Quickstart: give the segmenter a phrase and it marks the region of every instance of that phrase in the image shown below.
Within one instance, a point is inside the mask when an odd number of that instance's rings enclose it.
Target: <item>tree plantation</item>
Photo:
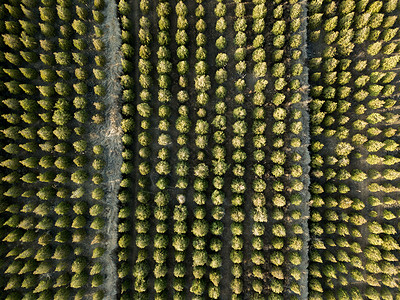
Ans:
[[[0,6],[0,298],[7,300],[151,299],[314,300],[400,299],[400,129],[400,81],[400,0],[4,0]]]

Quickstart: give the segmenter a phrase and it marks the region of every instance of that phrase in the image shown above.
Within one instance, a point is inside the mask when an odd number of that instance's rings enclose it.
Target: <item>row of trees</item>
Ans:
[[[285,172],[284,166],[287,154],[281,149],[285,144],[284,135],[286,128],[285,118],[287,114],[286,109],[280,107],[285,98],[285,90],[287,86],[287,76],[285,72],[285,66],[281,61],[283,52],[288,34],[283,30],[274,30],[280,25],[286,26],[286,20],[283,20],[283,5],[275,0],[273,13],[275,21],[272,32],[275,36],[273,40],[274,51],[272,56],[277,60],[270,70],[267,70],[266,45],[262,37],[265,30],[264,20],[267,12],[264,4],[257,4],[253,10],[253,16],[257,12],[259,16],[254,22],[253,29],[256,33],[253,43],[254,49],[251,59],[254,63],[253,72],[258,79],[254,87],[253,105],[259,109],[254,117],[253,128],[253,146],[255,150],[254,157],[256,163],[254,171],[256,178],[253,182],[253,231],[252,252],[253,274],[254,278],[252,286],[255,296],[269,293],[270,297],[281,299],[288,294],[283,285],[283,279],[287,276],[284,268],[286,261],[286,256],[282,249],[285,244],[286,232],[286,225],[283,221],[284,213],[282,208],[286,206],[286,200],[283,194],[287,188],[281,178]],[[274,163],[272,173],[276,178],[272,184],[272,206],[267,201],[265,194],[269,191],[265,177],[266,172],[263,166],[269,159],[265,150],[266,138],[271,132],[267,129],[266,122],[267,112],[263,106],[266,101],[265,92],[269,84],[266,79],[267,72],[274,77],[273,87],[275,111],[273,113],[274,122],[271,127],[273,140],[272,141],[273,150],[270,154],[270,160]],[[272,248],[269,252],[264,250],[263,236],[274,236],[271,242]],[[264,267],[269,260],[271,278],[266,282]],[[269,217],[267,211],[267,207],[273,208]],[[262,223],[268,223],[268,228]],[[267,284],[269,289],[264,289]]]
[[[121,126],[124,132],[122,139],[124,146],[122,154],[123,164],[121,169],[123,176],[118,197],[119,201],[118,230],[118,275],[120,288],[119,293],[121,299],[133,299],[132,288],[137,296],[145,298],[147,288],[147,279],[149,272],[148,253],[147,248],[150,242],[148,234],[150,226],[149,220],[151,215],[149,203],[149,196],[145,190],[148,183],[147,169],[151,167],[146,164],[150,154],[148,146],[148,139],[146,130],[149,126],[149,120],[152,110],[147,102],[151,95],[147,88],[146,82],[150,82],[147,78],[140,81],[142,89],[140,95],[135,95],[134,86],[134,79],[130,76],[134,70],[133,57],[136,50],[134,46],[134,38],[132,32],[133,25],[130,16],[132,12],[130,4],[124,0],[120,0],[118,4],[118,16],[120,21],[122,42],[121,49],[123,56],[121,60],[123,72],[121,77],[122,95],[122,113],[123,117]],[[141,121],[141,126],[137,131],[142,133],[139,138],[139,148],[138,163],[143,165],[139,169],[138,180],[139,188],[135,197],[135,210],[134,214],[130,211],[132,196],[132,186],[134,182],[132,178],[135,155],[131,148],[136,143],[132,135],[134,127],[134,114],[139,114]],[[139,37],[139,54],[143,64],[151,68],[151,63],[147,60],[151,54],[148,41],[150,37],[148,30],[148,19],[142,15],[139,24],[142,33]],[[134,263],[129,262],[133,254],[131,246],[133,231],[130,226],[134,223],[134,242],[138,250]],[[148,13],[148,1],[140,1],[140,15]],[[141,76],[147,76],[143,69],[139,68]],[[141,99],[136,108],[134,102],[136,98]]]
[[[206,248],[206,239],[211,228],[205,219],[207,212],[205,206],[207,200],[206,191],[208,187],[209,171],[208,166],[204,163],[205,155],[204,150],[207,146],[208,142],[209,125],[206,118],[206,105],[209,100],[209,91],[211,87],[211,80],[208,74],[208,66],[206,62],[207,54],[205,47],[208,41],[206,35],[206,24],[204,19],[206,12],[205,8],[202,4],[203,1],[198,1],[196,9],[196,53],[195,80],[194,84],[196,92],[196,97],[197,119],[194,125],[196,151],[194,161],[194,181],[193,185],[196,192],[194,199],[196,206],[194,210],[194,220],[191,228],[194,238],[192,243],[193,247],[192,259],[193,273],[194,279],[191,284],[190,291],[192,295],[193,299],[199,299],[207,293],[207,288],[206,284],[207,280],[205,271],[208,263],[208,252]]]
[[[167,299],[167,269],[173,267],[167,264],[168,250],[168,245],[171,244],[167,221],[170,216],[171,204],[170,193],[166,189],[170,184],[168,176],[172,170],[169,162],[170,158],[170,152],[168,146],[172,141],[169,133],[171,114],[170,102],[171,100],[171,78],[170,74],[172,71],[171,54],[169,49],[171,37],[169,31],[170,15],[172,10],[169,1],[159,0],[156,7],[158,26],[158,33],[157,42],[152,43],[154,46],[158,45],[157,56],[157,62],[155,65],[155,74],[158,79],[158,103],[154,103],[153,109],[158,111],[158,116],[156,124],[159,127],[155,134],[158,145],[155,149],[158,149],[157,157],[154,161],[156,174],[155,183],[158,191],[154,199],[153,213],[155,220],[154,224],[156,232],[152,240],[154,248],[153,256],[154,262],[154,267],[153,271],[154,279],[154,283],[155,299]],[[184,259],[184,253],[175,254],[175,258],[182,262]],[[184,246],[186,241],[183,241]]]
[[[267,7],[265,1],[252,1],[255,5],[252,12],[253,18],[253,23],[252,30],[255,34],[253,41],[253,45],[254,49],[251,56],[252,61],[254,65],[252,70],[257,80],[253,87],[254,93],[252,100],[254,107],[252,127],[253,131],[252,134],[253,158],[255,162],[253,170],[254,179],[251,186],[246,189],[252,188],[252,238],[251,251],[252,273],[253,277],[252,282],[252,291],[254,299],[262,299],[266,292],[266,284],[265,267],[268,257],[264,247],[265,223],[268,221],[267,204],[265,196],[266,189],[265,172],[264,163],[266,163],[266,154],[265,147],[267,146],[266,129],[266,111],[263,105],[265,104],[266,98],[264,93],[267,85],[266,74],[267,76],[267,62],[264,37],[266,31],[265,24],[267,17]],[[245,115],[237,116],[237,123],[245,121]],[[242,107],[245,105],[239,96],[236,102]],[[237,134],[243,138],[249,135],[246,130],[243,135]],[[239,59],[246,64],[246,57],[244,56]],[[246,47],[246,44],[240,46],[237,51]],[[242,32],[237,31],[237,36]],[[243,16],[239,20],[245,20]],[[239,212],[245,213],[241,209]],[[244,201],[243,195],[241,195]]]
[[[229,59],[226,50],[227,42],[225,36],[225,31],[227,26],[225,17],[227,8],[223,2],[219,2],[215,5],[213,13],[216,21],[215,25],[215,29],[218,34],[215,41],[215,45],[218,50],[215,59],[215,64],[217,68],[215,72],[214,79],[217,84],[215,91],[217,99],[214,108],[215,116],[211,123],[215,130],[213,137],[214,144],[212,150],[212,162],[213,166],[212,170],[213,186],[211,198],[213,204],[211,214],[213,219],[211,225],[212,242],[210,244],[209,264],[211,268],[209,277],[210,281],[208,288],[208,296],[212,299],[218,299],[221,297],[220,292],[220,284],[222,276],[220,269],[222,265],[222,258],[220,253],[223,242],[221,237],[224,231],[224,225],[222,221],[225,214],[226,199],[224,189],[226,189],[224,179],[227,171],[225,138],[227,126],[226,115],[227,101],[225,101],[227,92],[226,87],[228,79],[228,73],[226,69]]]
[[[172,242],[175,252],[174,285],[174,299],[184,299],[188,292],[185,287],[188,279],[188,274],[185,261],[190,260],[186,252],[189,246],[188,231],[191,229],[187,222],[188,210],[186,204],[185,205],[190,177],[189,168],[190,154],[188,146],[188,134],[191,129],[191,122],[189,118],[189,109],[188,102],[189,98],[188,89],[188,78],[187,74],[189,71],[188,61],[189,55],[188,45],[190,41],[187,34],[188,24],[187,16],[188,10],[186,4],[182,1],[178,1],[175,7],[178,20],[175,38],[178,47],[176,55],[179,61],[177,65],[177,70],[179,74],[179,90],[177,94],[177,99],[180,104],[178,110],[179,116],[176,121],[175,128],[179,134],[176,141],[179,148],[177,154],[178,163],[175,168],[175,174],[178,178],[175,185],[178,189],[179,193],[177,196],[178,205],[175,205],[173,218],[174,220],[174,236]]]

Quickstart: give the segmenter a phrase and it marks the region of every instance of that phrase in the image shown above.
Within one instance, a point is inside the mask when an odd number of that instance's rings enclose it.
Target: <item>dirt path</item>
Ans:
[[[310,196],[309,188],[310,182],[310,153],[308,147],[311,141],[310,132],[310,119],[308,105],[309,101],[308,90],[309,86],[308,77],[308,69],[306,66],[301,77],[299,79],[303,88],[302,99],[300,102],[293,105],[293,109],[299,109],[302,113],[302,117],[300,120],[303,126],[303,130],[300,137],[302,147],[298,148],[298,152],[302,157],[300,164],[303,170],[303,174],[300,178],[304,185],[304,188],[301,194],[302,196],[302,202],[299,208],[301,212],[302,218],[301,224],[303,228],[304,235],[302,236],[304,245],[301,251],[302,263],[300,267],[302,274],[301,278],[298,283],[299,283],[301,291],[300,299],[308,300],[308,277],[309,255],[309,246],[308,246],[310,239],[308,221],[310,214],[310,210],[309,206]],[[300,16],[301,20],[301,25],[299,31],[304,42],[300,48],[302,55],[300,59],[305,67],[307,58],[307,2],[301,2],[302,12]]]
[[[139,22],[134,22],[131,20],[139,20],[140,14],[139,5],[139,1],[134,1],[130,0],[129,4],[131,8],[131,14],[130,19],[132,23],[132,28],[130,34],[132,40],[131,44],[134,46],[134,56],[128,60],[135,66],[129,74],[135,82],[139,82],[139,71],[136,66],[139,59],[139,48],[140,43],[138,35],[139,27]],[[135,226],[136,220],[134,212],[136,211],[136,206],[138,205],[138,201],[134,198],[130,202],[129,200],[128,206],[131,212],[130,228],[131,240],[129,248],[129,252],[130,258],[127,260],[132,271],[138,257],[138,247],[136,246],[137,232]],[[126,146],[127,150],[131,150],[133,153],[131,161],[134,170],[137,170],[140,162],[139,155],[140,146],[138,142],[137,135],[140,131],[140,127],[136,126],[134,130],[131,134],[132,138],[132,144]],[[131,185],[129,188],[130,195],[134,195],[139,191],[138,182],[139,176],[134,174],[129,178],[131,181]],[[134,106],[139,103],[140,84],[136,84],[132,89],[136,96],[133,102]],[[136,113],[134,116],[134,123],[139,125],[141,119],[140,115]],[[128,281],[130,283],[133,291],[134,279],[132,275],[130,275]]]
[[[243,285],[243,299],[250,299],[252,294],[253,267],[253,263],[251,260],[251,254],[253,250],[252,240],[253,236],[252,228],[254,223],[251,212],[254,207],[252,199],[253,194],[251,182],[255,176],[252,169],[256,162],[253,155],[255,149],[253,143],[254,132],[249,128],[252,128],[254,120],[252,112],[255,107],[252,100],[252,95],[250,91],[254,90],[254,85],[256,81],[252,73],[254,66],[254,62],[251,57],[253,51],[252,46],[252,42],[254,38],[254,34],[252,31],[252,20],[246,16],[251,16],[254,8],[254,3],[242,1],[245,6],[245,18],[248,23],[248,25],[245,32],[248,37],[244,47],[248,50],[245,58],[246,64],[246,71],[244,76],[237,74],[236,69],[235,72],[239,78],[242,77],[246,83],[246,89],[244,90],[245,102],[241,105],[237,103],[234,104],[235,107],[243,107],[246,111],[246,116],[244,119],[247,124],[249,129],[245,136],[245,145],[244,150],[247,156],[244,166],[246,167],[245,182],[247,192],[243,196],[243,202],[241,206],[245,213],[245,217],[242,223],[243,225],[243,232],[242,236],[243,240],[243,247],[242,251],[243,255],[243,261],[241,264],[243,271],[241,278]],[[235,45],[235,50],[241,47]],[[234,118],[232,116],[232,122],[234,122]],[[235,37],[237,33],[235,32]]]
[[[105,56],[109,58],[106,69],[105,69],[107,76],[104,82],[107,92],[103,100],[106,107],[104,125],[94,132],[97,137],[93,144],[104,146],[104,158],[107,166],[104,172],[105,182],[105,190],[106,194],[105,199],[106,213],[105,218],[107,221],[105,228],[108,238],[106,250],[102,258],[106,276],[104,284],[105,295],[104,299],[116,299],[117,291],[117,260],[116,253],[118,234],[117,226],[118,222],[118,200],[117,196],[122,176],[120,170],[122,163],[122,158],[121,153],[123,148],[121,138],[122,133],[121,126],[120,101],[119,103],[121,88],[119,81],[119,77],[122,72],[121,63],[121,54],[119,50],[121,45],[121,33],[117,16],[117,6],[115,1],[108,1],[103,14],[106,16],[103,26],[104,32],[103,40],[107,46]]]

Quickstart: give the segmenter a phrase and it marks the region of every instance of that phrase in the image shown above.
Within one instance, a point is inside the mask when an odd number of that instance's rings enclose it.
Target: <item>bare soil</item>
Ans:
[[[104,31],[103,42],[107,45],[105,54],[108,59],[105,71],[107,76],[103,84],[106,85],[106,96],[102,98],[106,108],[104,115],[105,121],[101,127],[93,127],[94,145],[103,145],[104,151],[103,157],[106,163],[103,176],[105,184],[104,188],[105,192],[105,214],[106,220],[105,231],[108,237],[106,245],[106,250],[102,258],[103,264],[105,268],[103,271],[106,276],[104,283],[105,296],[104,299],[116,299],[117,291],[117,258],[116,253],[118,237],[118,232],[117,228],[118,222],[118,193],[122,176],[121,172],[122,158],[121,153],[123,149],[121,138],[122,134],[121,125],[121,105],[120,101],[121,87],[119,79],[122,72],[120,47],[121,45],[121,32],[117,16],[117,6],[115,1],[108,1],[104,10],[105,20],[102,26]]]
[[[300,299],[308,300],[308,277],[309,255],[309,243],[310,239],[308,221],[310,214],[309,204],[310,200],[310,194],[309,190],[310,180],[310,153],[308,148],[311,141],[309,124],[310,120],[308,105],[309,103],[309,98],[308,94],[309,88],[308,75],[309,70],[306,66],[307,58],[307,1],[302,1],[301,4],[302,11],[301,16],[300,34],[302,35],[303,43],[301,47],[302,55],[300,59],[303,63],[304,68],[303,73],[299,78],[302,88],[302,101],[294,105],[293,104],[293,109],[298,109],[302,112],[302,116],[300,120],[303,126],[302,134],[300,137],[302,146],[298,151],[302,158],[300,164],[303,170],[303,174],[300,178],[304,185],[304,189],[301,193],[302,197],[302,202],[300,206],[300,210],[302,217],[303,237],[304,246],[301,251],[302,263],[300,267],[302,274],[301,278],[298,283],[299,283],[301,291]]]

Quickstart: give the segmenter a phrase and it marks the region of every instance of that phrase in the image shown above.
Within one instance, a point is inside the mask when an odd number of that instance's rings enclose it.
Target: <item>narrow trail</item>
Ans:
[[[121,32],[117,16],[117,6],[115,1],[108,1],[105,10],[105,21],[103,24],[104,33],[103,40],[108,47],[106,49],[106,55],[109,59],[106,68],[106,78],[104,82],[106,86],[106,95],[103,100],[106,107],[105,116],[105,123],[95,132],[96,136],[95,144],[103,146],[104,150],[104,160],[106,161],[105,178],[105,203],[106,207],[105,212],[107,222],[105,228],[108,238],[106,250],[102,258],[105,267],[104,270],[106,276],[104,284],[105,294],[104,299],[116,299],[118,283],[117,264],[117,259],[116,254],[118,235],[118,194],[120,183],[122,176],[121,172],[122,158],[121,153],[123,149],[121,138],[122,135],[121,124],[122,117],[120,111],[121,104],[119,100],[121,91],[121,86],[119,81],[119,77],[122,73],[120,48],[121,44]]]
[[[245,16],[244,18],[247,22],[247,27],[245,32],[248,37],[246,42],[243,48],[247,49],[246,57],[244,61],[246,62],[246,70],[245,75],[239,75],[246,83],[246,89],[242,92],[246,100],[243,104],[234,103],[236,108],[240,108],[241,107],[246,110],[246,115],[244,119],[247,124],[249,129],[244,138],[246,139],[244,150],[247,156],[244,165],[246,166],[245,183],[247,192],[243,195],[243,202],[240,207],[244,210],[243,231],[242,238],[243,236],[243,260],[241,264],[243,272],[241,278],[243,286],[244,299],[250,299],[252,292],[252,282],[253,276],[252,272],[253,264],[251,260],[251,254],[253,250],[252,240],[253,238],[253,233],[252,231],[254,222],[251,213],[254,208],[252,198],[253,194],[251,185],[252,179],[255,177],[252,168],[256,163],[252,153],[255,149],[252,141],[254,136],[253,131],[249,128],[252,128],[254,120],[252,112],[255,107],[252,100],[252,92],[254,89],[255,79],[252,75],[252,71],[254,67],[254,61],[251,59],[253,50],[252,49],[252,41],[254,38],[254,34],[252,30],[252,21],[250,17],[254,8],[254,3],[242,1],[245,7]],[[241,47],[235,44],[235,50],[241,48]],[[232,117],[232,123],[236,119]],[[240,94],[239,90],[236,94]]]
[[[310,238],[308,222],[310,215],[310,211],[309,204],[311,195],[309,191],[310,179],[310,164],[311,160],[310,156],[310,152],[308,148],[311,142],[310,129],[310,118],[308,106],[309,100],[308,92],[309,86],[308,76],[309,72],[307,66],[305,68],[302,75],[299,80],[303,88],[301,101],[293,106],[294,109],[299,109],[302,113],[301,123],[303,124],[303,133],[300,137],[302,146],[299,150],[299,153],[303,158],[300,163],[303,170],[303,174],[301,177],[304,187],[302,194],[302,202],[300,206],[303,221],[301,224],[303,228],[304,236],[302,237],[304,245],[301,251],[302,263],[300,267],[302,274],[301,278],[299,281],[301,296],[300,294],[300,299],[308,300],[308,278],[309,256],[309,246]],[[302,2],[301,4],[302,12],[300,16],[301,20],[300,33],[304,42],[300,48],[302,54],[300,59],[305,67],[307,60],[307,12],[307,2]]]
[[[189,242],[185,252],[186,258],[184,263],[185,265],[185,284],[184,295],[188,298],[190,295],[191,282],[193,281],[193,267],[191,258],[194,250],[193,243],[194,236],[191,230],[192,224],[195,219],[194,214],[194,210],[197,205],[193,200],[195,192],[193,186],[194,180],[194,176],[188,176],[188,181],[187,188],[185,188],[185,194],[186,199],[185,203],[188,213],[186,221],[187,223],[187,235]],[[196,1],[185,2],[188,10],[187,18],[188,24],[187,35],[188,33],[188,42],[186,46],[189,51],[187,59],[189,70],[194,70],[196,62],[196,42],[195,44],[197,34],[195,24],[196,26],[197,19],[195,13],[197,6]],[[188,116],[191,122],[191,129],[187,134],[188,141],[186,146],[189,149],[190,157],[187,163],[189,170],[193,170],[196,160],[195,148],[196,150],[195,140],[196,136],[194,131],[195,121],[197,118],[195,101],[187,101],[188,112]],[[188,71],[186,75],[187,81],[188,83],[186,89],[190,99],[196,99],[196,93],[194,88],[195,72]]]
[[[156,184],[157,181],[160,177],[155,170],[155,166],[157,161],[156,154],[162,147],[158,144],[157,140],[161,133],[158,127],[159,118],[158,111],[160,104],[157,98],[159,87],[157,83],[157,63],[159,60],[157,54],[159,44],[157,38],[159,32],[157,6],[160,1],[158,0],[151,0],[149,3],[149,10],[146,14],[142,13],[150,23],[149,32],[153,43],[149,46],[151,52],[149,60],[151,64],[152,68],[148,75],[150,76],[152,84],[149,86],[148,90],[151,96],[151,99],[148,103],[152,110],[150,117],[147,119],[150,124],[149,128],[145,131],[151,136],[151,143],[149,146],[150,156],[146,159],[150,166],[151,171],[148,176],[149,180],[148,186],[142,187],[144,191],[149,194],[149,207],[155,207],[155,196],[159,190]],[[155,286],[156,278],[154,272],[152,272],[155,268],[156,262],[152,254],[155,252],[154,238],[157,233],[156,226],[158,222],[154,214],[153,210],[148,220],[149,220],[150,228],[147,234],[150,236],[150,242],[147,248],[149,254],[147,260],[150,271],[147,277],[147,281],[148,295],[149,299],[154,299],[156,295]],[[137,67],[139,64],[139,59],[138,61]]]

